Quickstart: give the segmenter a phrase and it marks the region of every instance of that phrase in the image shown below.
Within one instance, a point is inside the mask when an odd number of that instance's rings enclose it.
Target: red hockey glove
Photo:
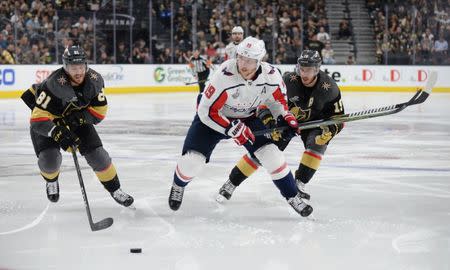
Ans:
[[[287,113],[284,117],[284,119],[291,129],[293,129],[298,135],[300,132],[300,130],[298,128],[298,123],[295,117],[292,113]]]
[[[239,145],[243,145],[247,143],[253,144],[255,140],[255,137],[251,130],[241,121],[239,120],[233,120],[230,124],[228,128],[226,130],[226,134],[234,139],[237,144]]]

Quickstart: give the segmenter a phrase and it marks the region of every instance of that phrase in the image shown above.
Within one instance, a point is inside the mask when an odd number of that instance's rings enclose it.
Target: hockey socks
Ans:
[[[293,176],[291,172],[290,172],[285,176],[280,179],[274,180],[273,181],[274,183],[280,191],[281,195],[287,199],[290,198],[295,197],[298,193],[295,181]]]

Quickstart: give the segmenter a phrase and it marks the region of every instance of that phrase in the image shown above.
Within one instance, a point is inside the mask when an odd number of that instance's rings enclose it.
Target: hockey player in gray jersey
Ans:
[[[344,114],[344,109],[339,88],[332,78],[324,72],[319,70],[321,63],[321,58],[317,51],[309,50],[304,50],[298,60],[295,72],[289,72],[284,74],[283,79],[287,88],[288,103],[290,111],[300,123],[302,122],[330,118],[336,115]],[[342,124],[301,131],[300,135],[304,145],[305,149],[302,155],[300,163],[295,173],[296,182],[300,194],[303,199],[310,200],[310,195],[304,191],[305,186],[311,179],[319,167],[323,156],[331,139],[342,130],[344,124]],[[220,203],[226,199],[230,199],[236,187],[256,171],[261,163],[248,154],[242,158],[232,170],[228,179],[220,189],[217,199]],[[281,134],[277,132],[272,134],[272,138],[279,149],[283,151],[295,135],[291,132],[284,132]],[[267,109],[262,109],[258,115],[268,128],[276,127],[278,122]]]

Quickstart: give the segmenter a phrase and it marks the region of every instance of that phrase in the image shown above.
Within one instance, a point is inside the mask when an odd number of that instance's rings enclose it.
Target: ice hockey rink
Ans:
[[[312,197],[313,217],[306,219],[295,213],[281,196],[265,170],[261,169],[237,189],[230,201],[221,205],[214,200],[217,191],[227,178],[229,172],[244,151],[231,140],[220,143],[206,168],[186,189],[183,204],[178,212],[170,211],[167,201],[175,165],[186,133],[195,112],[195,93],[110,95],[108,116],[97,128],[117,168],[123,189],[134,196],[136,210],[126,209],[117,204],[103,188],[84,160],[80,160],[94,221],[109,217],[115,219],[112,227],[95,233],[90,230],[72,157],[65,152],[60,178],[61,198],[57,204],[50,204],[46,198],[44,181],[40,177],[29,134],[29,109],[19,100],[0,100],[0,269],[194,269],[392,269],[449,270],[450,265],[450,94],[433,93],[424,104],[409,107],[398,114],[348,123],[345,128],[331,143],[319,170],[307,188]],[[343,92],[346,113],[408,101],[414,93],[388,93]],[[285,151],[291,170],[296,168],[304,148],[297,137]],[[130,254],[130,248],[142,248],[142,254]]]

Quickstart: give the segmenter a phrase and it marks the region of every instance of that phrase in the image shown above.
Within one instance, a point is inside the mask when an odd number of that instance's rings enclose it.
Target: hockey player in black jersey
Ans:
[[[325,72],[319,70],[321,63],[321,57],[317,51],[309,50],[304,50],[298,59],[295,72],[288,72],[283,75],[283,81],[286,83],[289,108],[291,112],[297,119],[299,123],[307,121],[331,118],[336,115],[344,114],[344,109],[339,88],[332,78],[328,76]],[[303,199],[310,199],[310,195],[305,192],[305,186],[311,179],[319,167],[320,163],[330,141],[330,140],[342,130],[344,124],[338,124],[314,129],[304,130],[300,133],[305,149],[302,155],[300,163],[295,173],[295,177],[299,193]],[[234,190],[238,186],[253,173],[255,172],[260,165],[258,160],[249,154],[245,154],[232,170],[228,179],[220,189],[217,198],[219,202],[230,199]],[[281,133],[275,131],[272,135],[272,139],[282,152],[296,134],[288,130],[289,131]],[[287,125],[281,120],[274,119],[268,110],[263,108],[259,111],[259,116],[268,128],[271,128],[282,125]]]
[[[60,148],[66,151],[79,151],[85,158],[105,188],[118,203],[126,207],[130,206],[133,202],[133,197],[122,191],[116,170],[107,151],[103,148],[101,140],[94,126],[104,119],[107,111],[107,101],[103,92],[104,82],[101,75],[88,67],[84,50],[78,46],[72,46],[65,49],[63,56],[63,67],[56,70],[45,80],[39,84],[34,84],[22,94],[22,98],[27,105],[32,110],[30,122],[30,132],[35,152],[38,158],[38,165],[42,176],[46,182],[46,190],[48,199],[52,202],[57,202],[59,198],[59,187],[58,180],[62,158]],[[73,150],[72,145],[78,148]]]

